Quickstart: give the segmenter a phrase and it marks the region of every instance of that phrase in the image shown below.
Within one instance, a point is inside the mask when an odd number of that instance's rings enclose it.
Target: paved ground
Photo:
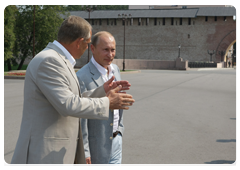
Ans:
[[[236,159],[236,69],[222,69],[220,70],[204,70],[176,71],[142,70],[141,73],[129,74],[122,74],[122,79],[131,81],[132,87],[129,93],[133,95],[136,101],[129,111],[125,111],[124,118],[125,131],[123,139],[123,164],[228,164],[233,163]],[[4,157],[6,162],[9,163],[12,157],[19,131],[21,121],[23,98],[23,90],[24,80],[10,80],[4,79]]]

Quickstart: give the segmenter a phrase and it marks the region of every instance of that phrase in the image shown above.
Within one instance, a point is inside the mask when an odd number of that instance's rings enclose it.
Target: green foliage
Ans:
[[[62,10],[62,6],[54,5],[35,5],[35,48],[34,53],[36,54],[45,48],[47,44],[57,38],[57,32],[63,20],[59,14],[66,14]],[[15,60],[21,61],[18,69],[22,69],[21,68],[25,59],[28,57],[33,58],[33,31],[34,9],[34,5],[27,5],[25,6],[17,6],[19,11],[17,12],[16,19],[16,24],[15,31],[16,39],[14,47],[14,52]]]
[[[13,57],[13,53],[12,50],[14,46],[15,38],[14,30],[15,22],[15,14],[17,10],[16,6],[12,5],[10,5],[6,7],[4,11],[4,61]]]
[[[99,5],[98,7],[97,5],[97,10],[127,10],[128,9],[128,5]]]
[[[4,65],[4,72],[6,72],[10,71],[7,66],[8,65]],[[14,65],[16,66],[12,66],[11,69],[12,70],[17,70],[18,69],[18,65]],[[21,70],[26,70],[28,65],[23,65],[21,68]]]
[[[97,5],[97,6],[96,8],[94,4],[93,7],[93,8],[97,10],[126,10],[128,9],[128,5]],[[83,5],[85,6],[79,5],[69,5],[65,7],[62,8],[66,11],[78,11],[85,10],[89,7],[91,6],[89,5]]]

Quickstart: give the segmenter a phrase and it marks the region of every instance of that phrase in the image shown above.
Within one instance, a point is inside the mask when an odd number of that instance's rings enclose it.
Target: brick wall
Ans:
[[[236,40],[236,21],[233,21],[233,17],[227,17],[225,22],[223,16],[218,16],[216,22],[214,17],[208,17],[208,21],[205,21],[205,17],[191,18],[191,25],[189,25],[189,18],[182,18],[182,25],[180,25],[180,18],[173,18],[173,26],[171,18],[165,18],[165,25],[163,25],[163,18],[149,18],[149,22],[146,26],[147,18],[141,18],[141,25],[139,25],[139,18],[133,18],[133,25],[131,25],[129,20],[125,27],[125,58],[128,59],[151,60],[155,60],[174,61],[178,56],[178,51],[179,53],[178,45],[181,44],[180,56],[185,60],[192,61],[209,61],[210,57],[206,50],[215,50],[219,51],[221,50],[226,51],[229,45]],[[99,20],[93,20],[94,23],[93,28],[93,34],[99,31],[107,31],[113,34],[116,40],[116,59],[123,59],[123,53],[124,27],[121,20],[109,19],[109,26],[106,19],[101,19],[101,25],[99,25]],[[81,67],[87,63],[88,50],[86,50],[82,57],[77,62],[76,67]],[[222,59],[218,53],[213,56],[213,61],[218,62]],[[90,59],[92,54],[90,49]],[[92,20],[90,22],[92,25]]]

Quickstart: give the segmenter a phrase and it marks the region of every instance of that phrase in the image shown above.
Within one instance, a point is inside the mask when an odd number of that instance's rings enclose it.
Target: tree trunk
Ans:
[[[17,70],[21,70],[22,67],[25,60],[25,58],[22,58],[20,63],[17,69]]]
[[[11,65],[10,59],[8,59],[7,62],[8,71],[11,71],[12,70]]]
[[[21,70],[22,67],[27,55],[28,50],[27,48],[23,54],[23,56],[19,65],[17,69],[17,70]],[[32,32],[28,42],[28,45],[30,45],[33,37],[33,33]]]

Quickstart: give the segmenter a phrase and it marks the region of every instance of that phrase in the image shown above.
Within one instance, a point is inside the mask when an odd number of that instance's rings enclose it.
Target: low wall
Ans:
[[[176,61],[168,61],[152,60],[148,60],[130,59],[125,59],[125,68],[126,70],[133,69],[159,69],[176,70],[187,70],[188,68],[188,61],[182,61],[182,58],[177,58]],[[113,62],[115,64],[122,70],[123,66],[123,59],[114,59]]]
[[[221,63],[217,63],[217,68],[224,68],[224,62],[219,62]]]

